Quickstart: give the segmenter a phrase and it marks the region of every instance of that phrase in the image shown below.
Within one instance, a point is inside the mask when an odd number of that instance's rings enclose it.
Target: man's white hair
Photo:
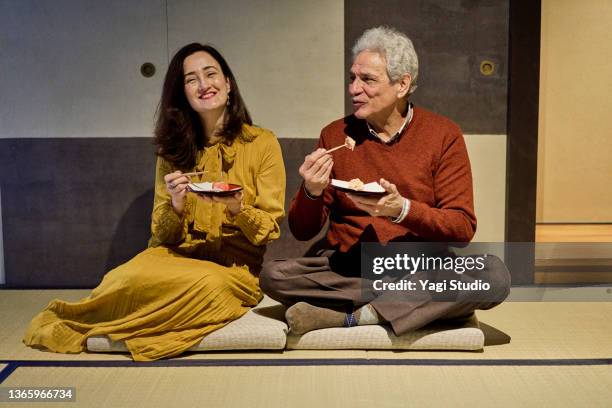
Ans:
[[[352,49],[353,59],[361,52],[366,50],[378,53],[385,58],[387,66],[387,73],[392,83],[396,82],[405,74],[409,74],[412,80],[408,95],[412,94],[417,87],[418,67],[418,58],[411,40],[404,34],[394,28],[385,26],[380,26],[366,30],[356,42]]]

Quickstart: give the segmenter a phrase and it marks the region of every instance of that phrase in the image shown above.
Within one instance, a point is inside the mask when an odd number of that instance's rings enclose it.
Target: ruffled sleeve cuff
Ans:
[[[263,245],[272,240],[279,238],[280,234],[280,229],[269,214],[250,205],[244,205],[235,217],[226,212],[227,221],[239,227],[248,240],[255,245]]]

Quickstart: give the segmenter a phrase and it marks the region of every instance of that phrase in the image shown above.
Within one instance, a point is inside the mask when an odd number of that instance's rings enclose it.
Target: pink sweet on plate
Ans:
[[[216,191],[227,191],[231,190],[231,186],[227,183],[223,182],[213,182],[212,185],[212,189]]]

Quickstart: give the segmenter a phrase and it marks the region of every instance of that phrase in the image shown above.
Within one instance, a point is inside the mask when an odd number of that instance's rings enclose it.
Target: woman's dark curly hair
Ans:
[[[243,123],[252,125],[252,121],[241,95],[235,78],[227,62],[219,52],[211,46],[198,43],[191,43],[180,49],[171,60],[165,77],[161,100],[158,107],[154,136],[154,143],[157,147],[157,155],[162,157],[180,169],[189,169],[195,166],[195,162],[197,150],[203,148],[205,143],[203,130],[198,114],[191,108],[184,92],[183,64],[185,59],[196,52],[203,51],[209,54],[218,62],[225,77],[229,80],[231,92],[230,103],[226,110],[225,121],[222,128],[219,132],[225,143],[230,144],[240,135]]]

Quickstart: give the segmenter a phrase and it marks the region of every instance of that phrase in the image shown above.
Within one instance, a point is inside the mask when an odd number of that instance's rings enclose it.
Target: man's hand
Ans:
[[[373,198],[364,196],[360,196],[346,193],[347,195],[355,204],[358,208],[368,213],[372,216],[382,216],[396,218],[401,214],[405,198],[400,195],[395,185],[384,179],[380,179],[380,185],[386,190],[387,194],[380,198]]]
[[[303,178],[305,183],[305,187],[308,193],[313,196],[320,196],[329,183],[329,179],[333,165],[333,159],[331,154],[327,154],[325,149],[320,148],[306,156],[304,163],[299,167],[299,173]]]

